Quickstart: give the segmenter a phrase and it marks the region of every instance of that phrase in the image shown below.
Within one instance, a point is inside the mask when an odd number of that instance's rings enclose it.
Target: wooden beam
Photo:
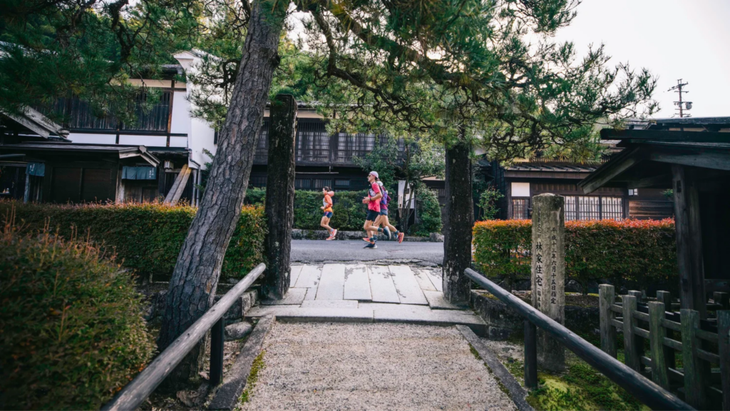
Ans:
[[[670,188],[672,184],[671,174],[662,174],[647,177],[631,178],[624,180],[629,188]]]
[[[190,175],[190,169],[186,163],[182,168],[175,181],[164,202],[166,204],[172,205],[176,205],[180,199],[187,183],[187,181]]]
[[[730,171],[730,152],[707,152],[686,154],[666,152],[652,152],[649,156],[650,160],[658,162],[683,165],[696,167]]]
[[[696,184],[693,180],[691,171],[680,165],[672,165],[675,217],[675,229],[676,235],[677,257],[680,279],[680,296],[681,308],[699,311],[702,319],[706,318],[704,287],[704,278],[702,252],[702,242],[700,221],[699,196]]]
[[[610,161],[599,168],[585,179],[578,183],[578,186],[582,188],[585,194],[588,194],[596,190],[606,184],[612,179],[637,164],[641,159],[638,154],[639,147],[637,147],[625,153],[621,153],[615,160]]]
[[[668,142],[693,142],[716,143],[730,143],[730,133],[726,132],[710,132],[704,131],[700,132],[680,131],[658,130],[625,130],[603,129],[600,131],[601,139],[608,140],[629,140],[645,141],[650,140]]]

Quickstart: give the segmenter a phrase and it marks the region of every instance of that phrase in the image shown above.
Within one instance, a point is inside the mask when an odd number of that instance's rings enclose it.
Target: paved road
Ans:
[[[305,262],[310,263],[314,262],[335,261],[412,261],[417,260],[431,264],[442,264],[443,258],[443,243],[431,242],[408,242],[398,243],[394,241],[384,241],[378,242],[378,249],[365,249],[363,241],[350,240],[342,241],[306,240],[292,240],[292,247],[291,256],[292,262]]]

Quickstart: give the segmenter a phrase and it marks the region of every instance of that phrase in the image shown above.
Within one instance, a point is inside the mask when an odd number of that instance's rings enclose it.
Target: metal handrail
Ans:
[[[525,366],[526,380],[528,372],[533,374],[530,379],[534,378],[535,384],[537,375],[534,365],[528,367],[528,355],[534,355],[536,345],[534,327],[539,327],[549,333],[558,341],[578,356],[652,409],[671,410],[693,410],[693,408],[661,387],[580,337],[561,324],[557,322],[472,269],[466,268],[465,275],[487,290],[508,306],[515,310],[532,325],[532,332],[525,332],[526,355]]]
[[[262,274],[266,267],[263,262],[252,270],[230,290],[213,306],[159,355],[109,402],[103,406],[101,410],[135,410],[175,368],[189,352],[193,349],[212,327],[213,328],[211,346],[211,382],[213,386],[219,383],[222,375],[224,315],[234,303]]]

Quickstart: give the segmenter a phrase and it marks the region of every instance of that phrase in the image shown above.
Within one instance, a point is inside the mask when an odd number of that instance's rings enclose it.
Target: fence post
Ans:
[[[524,359],[524,370],[525,386],[530,389],[537,388],[538,384],[537,373],[537,339],[536,341],[537,333],[536,326],[525,318],[524,323],[525,344]]]
[[[698,409],[706,409],[708,404],[704,391],[709,382],[707,377],[709,370],[706,363],[695,355],[697,349],[701,348],[700,341],[696,335],[696,331],[699,327],[700,315],[698,311],[687,309],[681,309],[681,318],[684,378],[685,385],[684,388],[686,402]]]
[[[667,336],[666,329],[661,325],[662,320],[665,316],[665,307],[663,302],[648,302],[650,334],[652,380],[662,387],[668,390],[670,389],[667,365],[665,355],[666,351],[662,340]]]
[[[626,365],[639,372],[642,371],[640,346],[637,342],[637,337],[633,330],[636,325],[636,321],[632,315],[637,307],[637,300],[635,295],[623,295],[623,333],[624,339],[625,361]]]
[[[666,291],[657,291],[656,296],[656,298],[658,302],[662,302],[665,306],[665,311],[672,311],[672,305],[671,296],[670,292]]]
[[[607,284],[601,284],[599,287],[599,307],[600,331],[601,349],[608,354],[615,358],[617,354],[616,345],[616,330],[613,324],[614,314],[611,307],[615,300],[615,291],[614,286]]]
[[[641,303],[643,299],[643,294],[641,291],[635,290],[630,290],[629,289],[628,294],[636,297],[637,304]]]
[[[726,410],[730,410],[730,311],[724,310],[722,311],[717,311],[718,332],[719,342],[720,372],[721,370],[721,384],[723,395],[723,405],[722,409]]]
[[[224,330],[225,320],[223,316],[213,325],[211,332],[211,345],[210,368],[210,382],[213,387],[218,385],[222,381],[223,369],[224,343]]]

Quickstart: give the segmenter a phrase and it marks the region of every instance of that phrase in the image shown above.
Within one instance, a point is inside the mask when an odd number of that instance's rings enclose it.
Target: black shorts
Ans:
[[[379,212],[378,211],[368,210],[366,220],[369,221],[375,221],[378,216],[379,216]]]

